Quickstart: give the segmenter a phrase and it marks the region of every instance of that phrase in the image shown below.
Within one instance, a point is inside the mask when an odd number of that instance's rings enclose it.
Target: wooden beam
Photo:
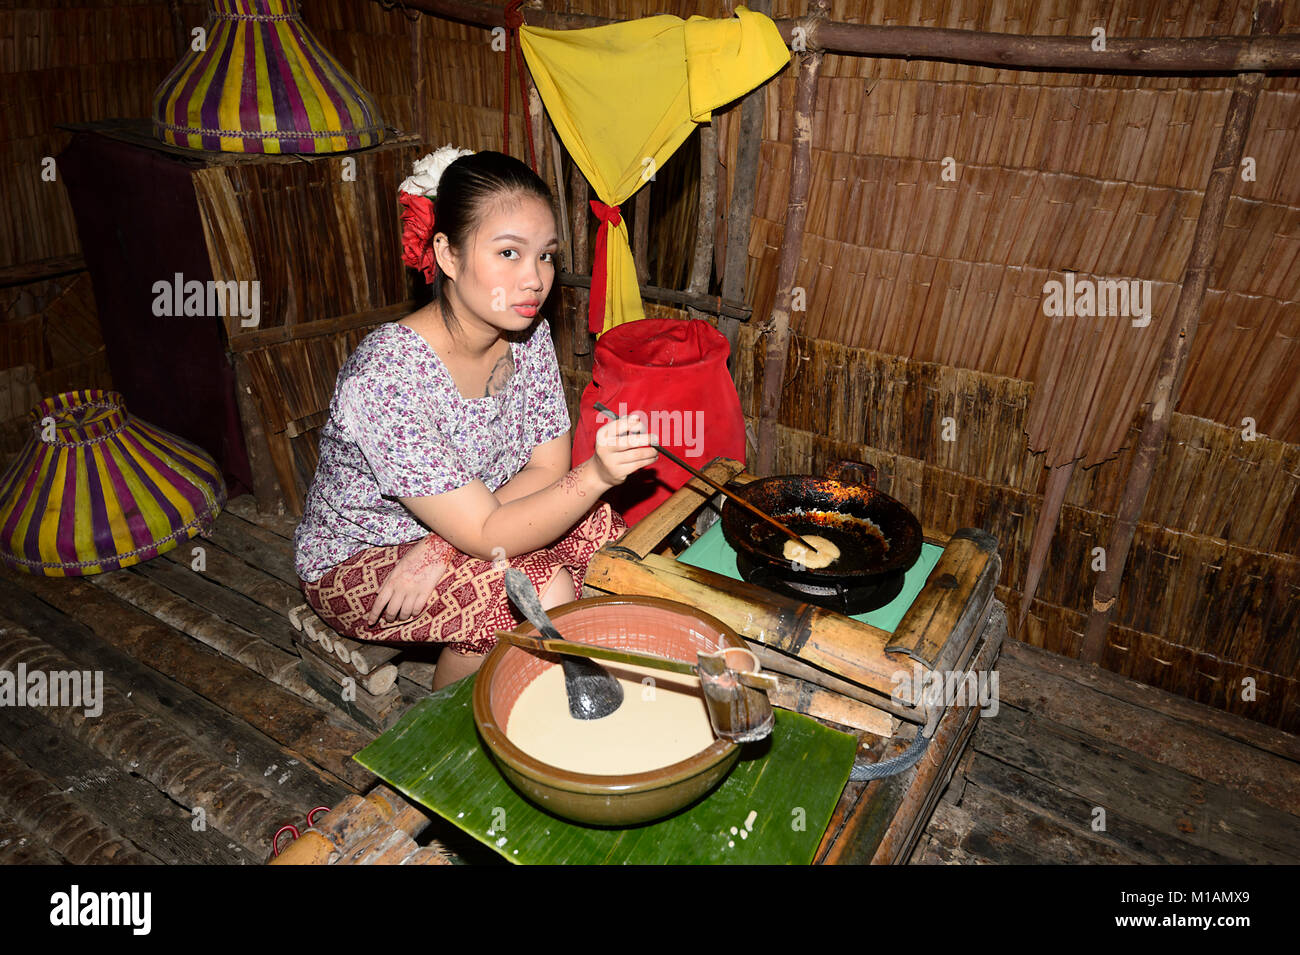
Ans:
[[[425,89],[426,83],[425,60],[422,50],[425,18],[417,15],[414,19],[414,24],[411,30],[410,57],[412,76],[412,102],[414,131],[422,142],[427,135],[426,124]]]
[[[1041,69],[1089,73],[1118,71],[1176,74],[1206,73],[1229,74],[1251,71],[1276,72],[1300,69],[1300,35],[1152,38],[1106,37],[1105,50],[1095,50],[1096,37],[1029,36],[943,28],[870,25],[836,22],[810,17],[774,21],[784,41],[791,43],[796,29],[802,29],[803,47],[809,52],[851,53],[865,56],[942,60],[1012,69]],[[401,6],[488,29],[503,25],[503,7],[466,0],[404,0]],[[526,24],[551,29],[583,29],[624,21],[597,16],[548,12],[524,7]],[[756,2],[750,8],[765,13]]]
[[[355,328],[395,321],[405,317],[415,311],[415,302],[408,300],[397,304],[367,311],[286,326],[266,328],[234,335],[230,340],[230,348],[235,352],[240,353],[277,344],[346,331]]]
[[[562,173],[562,147],[551,123],[547,118],[546,125],[548,132],[551,179],[547,183],[553,186],[559,206],[559,221],[561,232],[561,247],[564,254],[561,266],[569,271],[575,271],[572,230],[568,208],[569,204]]]
[[[1171,417],[1176,407],[1232,190],[1235,183],[1263,75],[1255,71],[1237,77],[1200,210],[1174,316],[1169,327],[1151,397],[1144,413],[1141,434],[1106,551],[1106,567],[1095,584],[1081,655],[1085,662],[1100,663],[1130,547],[1168,432]],[[1256,8],[1253,33],[1273,33],[1281,22],[1280,7],[1272,0],[1266,0]]]
[[[1236,73],[1247,71],[1280,71],[1300,69],[1300,35],[1261,38],[1235,36],[1158,38],[1105,37],[1105,50],[1095,49],[1096,37],[1029,36],[941,28],[889,26],[785,20],[775,23],[788,43],[796,26],[804,26],[807,31],[807,48],[877,57],[896,57],[954,61],[1010,69],[1046,69],[1071,72]]]
[[[85,259],[79,254],[73,254],[47,258],[31,262],[0,268],[0,288],[5,288],[33,283],[76,273],[86,269]]]

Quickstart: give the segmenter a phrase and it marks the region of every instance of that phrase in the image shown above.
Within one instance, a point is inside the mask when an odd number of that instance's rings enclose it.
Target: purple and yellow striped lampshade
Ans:
[[[50,576],[87,575],[127,567],[158,555],[211,528],[228,495],[220,469],[206,452],[184,439],[129,416],[119,393],[85,389],[47,398],[29,412],[34,434],[0,481],[0,560],[22,571]]]
[[[185,148],[246,153],[328,153],[374,146],[383,141],[384,129],[373,99],[321,44],[303,23],[296,0],[212,0],[202,51],[189,51],[153,95],[153,131],[162,141]]]

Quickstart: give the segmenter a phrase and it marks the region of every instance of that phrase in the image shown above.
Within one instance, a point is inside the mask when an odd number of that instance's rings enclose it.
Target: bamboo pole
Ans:
[[[642,285],[647,285],[649,281],[648,250],[649,242],[650,195],[651,183],[646,181],[638,191],[634,204],[633,243],[633,254],[638,282]]]
[[[1134,38],[1106,37],[1105,50],[1095,50],[1095,37],[1026,36],[941,28],[884,26],[826,22],[819,24],[788,20],[775,22],[784,39],[789,39],[795,26],[807,26],[808,48],[870,56],[937,59],[996,66],[1004,69],[1033,68],[1083,72],[1134,71],[1159,73],[1269,71],[1293,70],[1300,66],[1300,36],[1291,35],[1261,39],[1250,37]]]
[[[180,9],[178,0],[169,0],[169,12],[172,23],[173,37],[176,51],[175,56],[182,59],[189,51],[189,36],[185,26],[185,21]]]
[[[1019,614],[1016,623],[1016,634],[1021,634],[1040,579],[1043,566],[1051,543],[1054,539],[1065,494],[1077,463],[1077,459],[1051,469],[1043,502],[1034,529]]]
[[[1095,584],[1081,655],[1084,662],[1100,663],[1135,528],[1145,503],[1178,399],[1234,182],[1237,175],[1263,75],[1257,71],[1240,75],[1236,80],[1213,166],[1208,180],[1172,322],[1163,348],[1154,388],[1143,418],[1142,430],[1106,552],[1107,565]],[[1280,8],[1270,0],[1257,6],[1252,35],[1274,32],[1280,23]]]
[[[944,60],[1009,69],[1035,68],[1089,73],[1119,71],[1180,74],[1193,73],[1232,74],[1246,71],[1277,72],[1300,69],[1300,35],[1154,38],[1107,37],[1105,50],[1093,50],[1096,37],[1028,36],[943,28],[883,26],[835,22],[811,18],[774,20],[783,40],[790,42],[796,29],[803,29],[806,50],[913,59]],[[403,7],[490,29],[503,24],[503,8],[471,0],[404,0]],[[581,29],[623,22],[613,18],[522,9],[528,25],[554,29]],[[769,12],[756,3],[750,6],[758,12]]]
[[[535,149],[542,152],[541,156],[531,155],[529,160],[536,160],[539,168],[533,170],[540,176],[544,174],[543,106],[540,94],[531,79],[531,75],[526,72],[524,78],[528,95],[524,107],[527,113],[527,121],[530,125]]]
[[[551,174],[559,209],[559,223],[561,231],[561,244],[563,255],[562,267],[570,271],[575,271],[572,231],[568,209],[568,199],[562,172],[562,148],[558,137],[548,119],[546,123],[550,142],[549,151],[551,163]]]
[[[587,226],[587,216],[590,212],[589,200],[590,186],[577,164],[573,161],[570,176],[570,185],[573,197],[571,209],[572,215],[573,257],[574,267],[586,267],[591,255]],[[589,297],[590,277],[585,286],[579,283],[578,301],[574,319],[573,352],[575,356],[583,356],[592,353],[592,335],[589,329]],[[559,275],[556,280],[561,284],[566,284],[564,275]]]
[[[731,301],[744,300],[749,240],[751,231],[767,92],[767,83],[760,85],[744,97],[741,106],[739,140],[733,184],[734,193],[729,204],[721,203],[727,211],[727,237],[722,282],[722,298]],[[734,355],[739,333],[738,322],[720,315],[718,326],[727,339]],[[756,12],[770,16],[772,0],[757,0],[749,7]],[[726,177],[719,177],[717,188],[726,190]]]
[[[426,77],[422,52],[425,17],[417,16],[411,31],[411,66],[412,70],[413,120],[416,134],[423,143],[428,135],[426,124],[425,91]]]
[[[699,134],[700,176],[696,234],[687,293],[693,295],[707,294],[715,250],[715,232],[714,227],[717,205],[717,135],[712,123],[700,127]],[[700,318],[708,312],[690,307],[688,311],[693,318]]]
[[[282,499],[271,457],[269,443],[262,419],[252,392],[252,380],[246,357],[234,352],[230,357],[235,373],[236,403],[243,431],[245,449],[248,456],[254,495],[259,512],[271,512]]]
[[[767,339],[758,435],[758,475],[772,475],[776,450],[776,433],[789,346],[792,288],[803,242],[807,214],[811,159],[812,126],[819,73],[823,56],[821,52],[799,53],[793,124],[793,142],[789,194],[777,279],[777,296],[772,315],[764,329]],[[824,16],[827,7],[827,0],[814,0],[814,9]],[[729,258],[732,249],[729,239]]]

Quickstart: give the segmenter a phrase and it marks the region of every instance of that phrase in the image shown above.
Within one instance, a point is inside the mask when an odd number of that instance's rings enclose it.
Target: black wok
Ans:
[[[735,490],[757,508],[769,514],[800,535],[816,534],[832,541],[842,555],[826,568],[796,570],[782,554],[787,537],[743,509],[729,503],[723,506],[721,520],[724,537],[733,548],[757,567],[767,566],[786,578],[829,583],[909,569],[919,557],[923,541],[920,522],[903,504],[875,488],[875,467],[842,461],[824,479],[806,475],[785,475],[760,479]],[[862,481],[848,480],[851,468],[866,472]]]

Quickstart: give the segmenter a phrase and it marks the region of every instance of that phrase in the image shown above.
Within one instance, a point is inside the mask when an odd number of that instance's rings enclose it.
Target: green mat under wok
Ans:
[[[943,553],[944,548],[924,541],[918,560],[906,572],[902,590],[889,604],[875,610],[851,616],[856,620],[872,625],[888,633],[893,633],[925,584],[929,575]],[[680,562],[727,576],[735,580],[743,580],[737,565],[736,552],[724,538],[721,522],[717,521],[676,558]]]
[[[805,716],[777,709],[775,731],[767,743],[749,744],[731,774],[708,796],[667,819],[626,829],[602,829],[569,822],[540,810],[521,796],[499,773],[478,737],[472,714],[473,678],[466,678],[418,702],[398,723],[353,758],[403,794],[440,815],[511,862],[540,864],[679,863],[762,864],[810,864],[848,777],[856,749],[856,738],[830,729]]]

